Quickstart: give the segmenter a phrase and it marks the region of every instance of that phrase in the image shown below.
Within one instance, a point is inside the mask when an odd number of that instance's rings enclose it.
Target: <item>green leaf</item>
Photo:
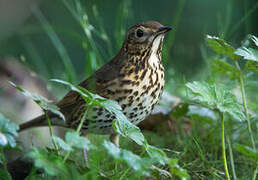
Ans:
[[[65,136],[66,143],[73,147],[81,149],[86,149],[87,151],[91,149],[95,149],[96,148],[87,138],[80,136],[77,132],[73,131],[74,132],[67,132]]]
[[[14,123],[9,121],[6,117],[1,114],[0,115],[0,146],[6,146],[8,143],[13,149],[16,145],[16,143],[14,137],[17,137],[18,135],[17,130],[18,132],[19,126]]]
[[[114,101],[108,100],[109,101],[102,102],[101,105],[107,110],[111,113],[115,114],[116,118],[117,119],[113,122],[113,126],[116,132],[117,132],[123,136],[127,137],[131,139],[137,143],[137,144],[142,145],[145,140],[143,135],[138,127],[133,124],[129,121],[128,121],[126,117],[123,113],[121,108],[118,103]]]
[[[183,116],[187,116],[186,115],[189,110],[189,104],[183,102],[179,104],[174,108],[172,112],[172,116],[177,119]]]
[[[61,156],[58,156],[53,153],[49,153],[45,150],[41,148],[32,147],[32,151],[28,153],[28,157],[34,159],[34,163],[35,167],[42,169],[49,175],[51,176],[55,176],[68,172],[66,167],[62,160]]]
[[[235,67],[228,63],[224,61],[215,59],[215,60],[210,61],[212,62],[212,71],[223,75],[227,75],[231,78],[229,79],[235,79],[239,78],[239,72]]]
[[[167,164],[167,163],[169,159],[166,154],[163,150],[154,146],[153,146],[147,144],[146,146],[146,150],[149,155],[153,160],[157,161],[161,164],[163,165]]]
[[[178,159],[171,159],[168,163],[170,170],[170,172],[174,175],[178,177],[182,180],[189,180],[191,179],[189,175],[185,169],[181,168],[178,164]]]
[[[70,145],[63,141],[64,140],[56,136],[51,137],[53,138],[53,139],[59,146],[60,147],[64,150],[69,152],[74,150],[72,148]]]
[[[235,51],[235,55],[236,54],[243,57],[243,58],[247,60],[258,61],[258,51],[254,49],[250,48],[243,47],[239,48]]]
[[[3,180],[12,180],[12,178],[8,171],[3,168],[1,168],[0,171],[0,179]]]
[[[227,88],[220,86],[216,86],[216,84],[209,84],[205,82],[195,82],[191,83],[187,83],[186,85],[191,91],[191,95],[193,100],[197,103],[207,107],[213,110],[218,110],[223,113],[227,113],[234,117],[234,118],[239,120],[243,120],[245,119],[245,115],[242,111],[241,107],[237,101],[236,97],[229,91],[225,89]]]
[[[84,88],[80,86],[76,86],[68,82],[61,80],[55,79],[51,79],[51,81],[60,83],[65,85],[69,87],[71,90],[76,92],[80,94],[83,99],[84,99],[86,103],[92,103],[92,105],[95,105],[100,106],[99,101],[103,101],[106,100],[106,99],[96,94],[94,94]],[[96,101],[93,101],[94,100]]]
[[[142,158],[139,156],[134,154],[130,151],[124,150],[125,149],[120,149],[112,143],[108,141],[104,141],[103,144],[104,147],[111,156],[116,159],[124,162],[130,167],[134,170],[137,171],[141,172],[141,173],[146,175],[149,173],[145,170],[151,166],[151,161],[147,159]]]
[[[9,82],[10,84],[18,90],[24,95],[27,97],[31,98],[34,102],[38,104],[43,110],[52,112],[53,113],[57,115],[62,119],[65,120],[65,119],[64,115],[60,112],[58,107],[52,104],[51,103],[53,102],[44,97],[34,93],[32,93],[26,90],[10,81]]]
[[[252,72],[258,73],[258,62],[256,61],[247,61],[245,65],[244,70],[249,71],[254,71]]]
[[[235,49],[236,48],[234,48],[224,41],[224,40],[214,36],[207,35],[206,37],[206,41],[209,47],[213,49],[216,52],[220,54],[226,55],[233,59],[234,60],[240,59],[239,58],[239,56],[235,54],[234,55]]]
[[[244,155],[250,158],[256,162],[258,161],[258,152],[251,148],[247,146],[239,144],[237,144],[233,147],[235,147],[235,149]]]

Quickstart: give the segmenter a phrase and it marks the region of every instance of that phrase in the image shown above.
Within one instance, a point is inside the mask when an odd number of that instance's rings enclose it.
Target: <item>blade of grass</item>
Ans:
[[[256,2],[256,4],[247,12],[245,14],[240,20],[241,21],[237,21],[239,22],[237,23],[232,27],[230,32],[228,34],[229,39],[235,31],[242,25],[251,14],[255,12],[258,7],[258,2]]]
[[[75,83],[76,79],[75,71],[73,65],[69,56],[63,44],[59,38],[54,30],[49,23],[40,10],[41,9],[35,8],[33,8],[33,13],[35,16],[37,18],[48,35],[51,41],[55,47],[60,56],[65,68],[65,70],[67,77],[70,82]]]
[[[129,13],[130,9],[132,9],[131,6],[131,1],[124,0],[119,2],[122,3],[119,6],[117,14],[120,14],[116,16],[116,25],[115,32],[116,48],[117,50],[121,47],[124,40],[124,37],[126,33],[126,24],[131,18],[132,20],[133,13]]]
[[[234,161],[233,153],[231,145],[231,142],[229,138],[227,136],[227,141],[229,149],[230,161],[232,170],[233,178],[234,180],[238,180],[237,179],[235,168]]]
[[[179,2],[177,4],[175,15],[174,14],[171,22],[171,26],[173,30],[172,31],[168,33],[167,41],[166,42],[168,50],[169,48],[170,50],[174,42],[176,34],[181,17],[184,7],[185,4],[185,0],[179,0]]]
[[[166,67],[168,63],[169,51],[172,47],[174,43],[175,39],[175,38],[181,17],[185,4],[185,0],[179,0],[177,4],[175,15],[173,15],[173,17],[170,24],[171,24],[172,30],[173,31],[169,32],[166,38],[166,42],[165,40],[166,45],[164,47],[163,53],[163,57],[165,57],[163,61],[164,66]]]
[[[22,36],[24,37],[21,37],[21,41],[25,49],[33,61],[32,61],[34,65],[34,67],[38,68],[35,70],[39,72],[43,75],[43,76],[47,78],[47,79],[50,78],[50,74],[46,66],[46,62],[45,64],[44,62],[36,48],[34,46],[31,40],[29,39],[31,38],[26,37]]]

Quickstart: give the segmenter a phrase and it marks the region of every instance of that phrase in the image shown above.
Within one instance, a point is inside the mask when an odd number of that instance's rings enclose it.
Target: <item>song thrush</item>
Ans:
[[[164,70],[161,59],[161,53],[164,36],[171,28],[154,21],[149,21],[136,24],[129,29],[122,47],[117,55],[110,61],[98,70],[90,77],[79,84],[81,86],[108,99],[117,101],[122,108],[123,112],[130,122],[137,124],[145,119],[150,113],[159,99],[163,90],[164,84]],[[87,105],[80,95],[74,91],[70,91],[57,105],[66,118],[65,124],[55,115],[49,112],[49,116],[51,119],[52,125],[62,126],[76,129],[84,113]],[[115,115],[110,113],[101,107],[93,107],[88,112],[87,118],[82,128],[82,133],[113,134],[112,122],[115,118]],[[21,130],[26,129],[31,127],[44,126],[48,124],[44,115],[43,115],[21,125],[20,126]]]

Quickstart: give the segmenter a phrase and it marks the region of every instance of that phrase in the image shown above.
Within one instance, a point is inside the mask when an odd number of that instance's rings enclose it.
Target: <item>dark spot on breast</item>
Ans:
[[[154,109],[155,105],[154,103],[151,108],[151,111]]]
[[[104,116],[107,118],[108,118],[112,115],[109,113]]]
[[[133,90],[131,89],[126,89],[125,88],[124,93],[128,94],[132,93]]]
[[[109,120],[111,119],[108,120],[104,120],[104,122],[112,122],[114,120]]]
[[[120,82],[120,86],[122,86],[128,84],[133,84],[133,81],[129,80],[123,80]]]
[[[121,78],[125,77],[125,73],[121,73],[117,76]]]
[[[132,111],[137,111],[139,109],[136,107],[132,109],[134,110]]]
[[[135,68],[131,68],[128,73],[128,76],[133,73],[134,69]]]
[[[122,104],[121,107],[123,111],[126,107],[126,104]]]
[[[139,95],[138,94],[138,91],[136,91],[132,94],[135,96]]]
[[[119,94],[120,93],[123,91],[119,89],[115,91],[115,92]]]
[[[107,94],[114,95],[115,95],[115,92],[108,89],[106,90],[107,92]]]
[[[147,68],[146,71],[145,69],[140,77],[141,80],[143,80],[147,72]]]
[[[136,80],[138,80],[139,76],[140,75],[135,75],[134,78]]]

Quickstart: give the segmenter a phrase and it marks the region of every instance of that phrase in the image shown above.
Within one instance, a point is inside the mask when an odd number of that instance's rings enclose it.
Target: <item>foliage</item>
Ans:
[[[89,106],[99,106],[104,108],[110,112],[116,115],[116,120],[114,123],[114,130],[118,133],[127,138],[129,138],[145,149],[149,156],[150,157],[143,158],[132,153],[131,151],[120,149],[110,142],[104,141],[103,146],[115,160],[124,162],[135,171],[140,172],[141,175],[145,176],[150,174],[153,164],[158,162],[163,166],[173,161],[173,167],[171,164],[171,173],[183,179],[189,179],[187,172],[180,167],[173,159],[168,158],[166,154],[162,149],[149,145],[138,127],[129,122],[126,117],[122,112],[120,107],[117,102],[106,99],[96,94],[94,94],[79,86],[75,86],[68,82],[55,79],[53,81],[69,86],[74,91],[80,94],[87,104]],[[66,177],[69,171],[68,165],[64,164],[70,155],[71,152],[75,152],[76,149],[84,149],[88,151],[97,149],[88,139],[79,135],[81,125],[85,118],[82,118],[80,125],[78,127],[76,132],[67,132],[65,136],[65,141],[58,137],[51,135],[56,151],[33,147],[31,152],[27,155],[34,160],[34,165],[36,168],[43,169],[46,174],[50,176],[55,176]],[[36,102],[43,109],[47,112],[48,110],[58,115],[64,119],[60,111],[59,112],[57,107],[50,103],[50,101],[43,97],[32,93],[12,83],[10,84],[22,93]],[[65,157],[60,154],[61,150],[65,153]],[[84,114],[87,115],[87,108]],[[49,127],[51,128],[51,123]]]
[[[18,135],[17,130],[18,132],[19,127],[14,123],[9,121],[6,117],[1,114],[0,115],[0,146],[2,146],[3,147],[8,145],[13,148],[17,145],[16,144],[14,137],[17,137]]]
[[[194,25],[189,32],[189,21],[186,17],[197,18],[192,16],[181,16],[187,12],[191,14],[198,3],[204,5],[202,1],[189,1],[181,0],[177,2],[170,1],[170,6],[165,2],[158,5],[153,15],[145,15],[152,2],[144,3],[123,0],[115,4],[109,2],[81,1],[74,1],[62,0],[49,8],[45,6],[33,9],[32,24],[27,24],[4,44],[16,44],[12,46],[1,46],[1,52],[5,51],[17,57],[22,56],[26,57],[22,62],[25,66],[41,75],[46,79],[57,77],[67,81],[53,80],[68,86],[72,90],[78,92],[89,106],[100,106],[115,114],[117,119],[113,123],[113,129],[122,136],[121,148],[114,146],[105,136],[91,135],[87,139],[79,134],[80,127],[75,131],[66,132],[64,139],[51,134],[55,149],[48,147],[37,147],[33,145],[27,156],[35,162],[28,179],[141,179],[145,178],[160,179],[225,179],[224,161],[222,151],[227,155],[227,163],[230,179],[256,179],[257,167],[257,119],[258,106],[257,99],[257,75],[258,71],[257,54],[258,38],[249,34],[240,47],[235,45],[239,43],[244,34],[252,32],[250,28],[255,26],[250,23],[252,15],[257,9],[258,3],[252,5],[248,0],[244,2],[243,13],[231,14],[240,4],[221,1],[221,7],[219,11],[214,5],[210,8],[215,10],[206,12],[217,19],[218,37],[207,35],[205,41],[211,52],[201,43],[201,54],[207,65],[200,69],[201,61],[198,44],[203,42],[203,33],[212,31],[205,21],[195,21]],[[161,124],[155,124],[155,128],[150,131],[143,131],[129,122],[121,111],[121,107],[116,102],[108,100],[73,84],[81,77],[74,74],[83,74],[83,78],[87,77],[114,55],[121,46],[128,26],[142,20],[159,14],[159,8],[163,10],[157,20],[167,25],[166,18],[170,18],[173,30],[165,39],[162,54],[166,72],[166,91],[181,98],[181,102],[177,105],[165,104],[160,107],[166,109],[166,116],[162,116],[157,121],[153,115],[155,123],[161,121]],[[17,134],[18,126],[6,120],[0,122],[3,127],[15,126],[4,132],[0,129],[0,158],[1,162],[0,177],[6,179],[12,179],[7,169],[7,163],[3,153],[15,148]],[[46,112],[50,111],[63,117],[58,108],[47,99],[10,83],[26,96],[32,99]],[[81,153],[84,147],[89,155],[89,167],[85,167]],[[57,86],[50,84],[50,90],[57,96],[62,94],[63,90]],[[105,14],[107,3],[113,8],[111,21]],[[143,6],[147,10],[139,17],[134,17],[135,12],[139,12]],[[220,124],[224,129],[226,138],[219,136]],[[216,25],[216,20],[207,19],[212,26]],[[200,70],[200,77],[191,75],[197,73],[193,68]],[[220,143],[223,139],[227,140],[222,149]],[[86,109],[81,122],[85,121],[87,114]],[[55,13],[61,9],[60,17]],[[168,11],[174,14],[164,13]]]
[[[241,109],[241,107],[237,101],[236,97],[229,91],[222,87],[214,84],[210,84],[203,82],[194,82],[192,83],[187,83],[186,86],[191,90],[192,94],[191,98],[198,103],[200,103],[205,106],[215,111],[217,110],[223,113],[227,113],[229,114],[236,119],[240,120],[244,120],[245,116]]]

